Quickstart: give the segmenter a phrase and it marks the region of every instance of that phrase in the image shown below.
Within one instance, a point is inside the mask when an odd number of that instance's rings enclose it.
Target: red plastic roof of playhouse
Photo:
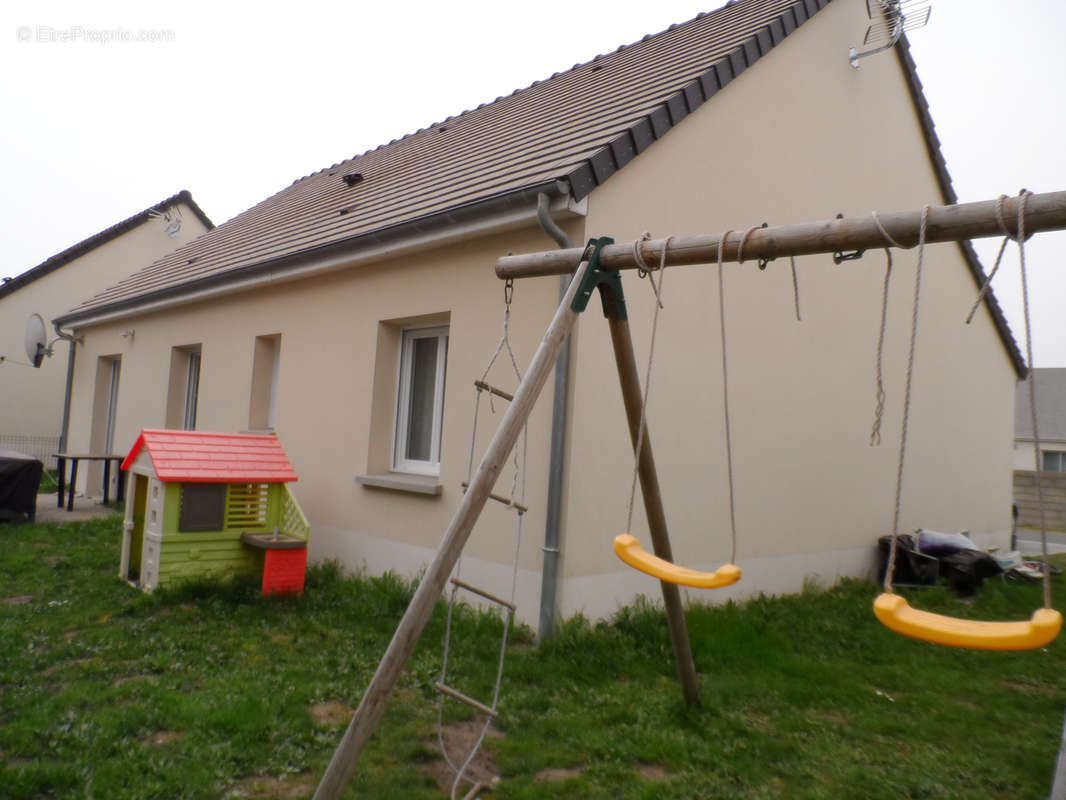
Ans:
[[[297,481],[298,477],[275,435],[232,434],[194,431],[144,429],[120,467],[127,471],[143,448],[147,449],[157,476],[162,481],[200,482],[206,483],[252,482],[261,483]]]

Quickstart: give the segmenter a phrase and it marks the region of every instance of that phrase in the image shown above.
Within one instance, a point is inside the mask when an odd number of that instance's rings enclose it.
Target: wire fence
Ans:
[[[56,469],[56,460],[52,455],[58,451],[59,445],[59,436],[31,436],[6,434],[0,433],[0,449],[13,450],[34,457],[43,462],[47,469]]]

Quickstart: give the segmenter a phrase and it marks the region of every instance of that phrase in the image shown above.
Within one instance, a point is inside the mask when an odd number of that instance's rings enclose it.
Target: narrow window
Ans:
[[[253,357],[253,366],[248,428],[252,430],[274,430],[276,426],[278,383],[280,356],[280,335],[256,336]]]
[[[403,330],[401,346],[393,466],[394,470],[427,474],[440,474],[440,451],[448,337],[448,327]]]
[[[201,356],[199,352],[190,352],[188,359],[183,425],[185,430],[195,430],[196,424]]]
[[[193,430],[196,429],[201,367],[201,344],[172,347],[170,377],[167,397],[166,428]]]
[[[105,449],[108,454],[113,453],[114,447],[115,430],[121,362],[118,357],[111,360],[110,367],[105,438]]]

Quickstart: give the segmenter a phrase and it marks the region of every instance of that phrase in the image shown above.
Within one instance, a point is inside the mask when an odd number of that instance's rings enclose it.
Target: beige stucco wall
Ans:
[[[53,356],[45,360],[38,370],[12,362],[25,362],[24,333],[27,317],[36,312],[44,318],[49,340],[56,338],[50,322],[85,299],[200,235],[207,229],[189,207],[180,203],[183,219],[182,227],[175,238],[168,237],[161,221],[149,220],[25,286],[0,300],[0,353],[11,360],[0,364],[0,436],[58,437],[60,433],[67,361],[68,342],[56,342]]]
[[[794,319],[789,261],[780,258],[761,273],[754,263],[726,266],[726,312],[739,563],[747,575],[733,590],[690,595],[715,600],[756,591],[796,590],[809,574],[827,581],[868,568],[877,536],[890,532],[916,251],[896,255],[884,363],[887,399],[881,447],[868,446],[874,410],[875,352],[884,264],[881,251],[835,267],[828,255],[797,259],[803,322]],[[850,68],[845,54],[867,25],[862,2],[835,2],[591,196],[587,224],[589,233],[628,241],[647,229],[657,237],[777,224],[920,207],[942,201],[901,71],[893,53],[865,60],[860,71]],[[962,322],[977,290],[956,245],[937,245],[927,249],[901,526],[973,531],[979,541],[1004,543],[1009,521],[1013,394],[1016,377],[987,314],[971,327]],[[730,543],[716,268],[681,268],[666,273],[649,418],[676,559],[686,565],[711,569],[730,558]],[[566,520],[564,608],[602,615],[636,591],[659,594],[653,580],[628,572],[611,553],[611,538],[624,529],[631,459],[606,326],[598,312],[581,319],[571,445],[584,466],[571,472]],[[633,275],[625,275],[631,322],[642,371],[650,337],[651,291]],[[649,543],[641,508],[633,525],[635,536]]]
[[[72,447],[85,446],[91,434],[95,368],[98,358],[120,356],[123,366],[117,409],[116,451],[128,450],[142,427],[164,427],[173,347],[200,344],[202,353],[197,430],[239,431],[248,429],[256,337],[281,334],[276,431],[301,480],[292,488],[313,526],[310,555],[314,559],[339,558],[349,567],[414,574],[432,555],[457,502],[467,473],[475,395],[473,380],[480,378],[503,330],[503,284],[491,273],[496,258],[510,251],[534,251],[553,246],[547,235],[527,225],[524,229],[372,265],[80,330],[86,341],[79,355],[71,430]],[[386,411],[372,416],[380,322],[413,318],[434,321],[447,314],[450,328],[439,497],[358,485],[355,477],[379,471],[386,454],[372,451],[373,444],[391,441],[395,395],[395,351],[387,356]],[[534,617],[543,537],[551,399],[539,404],[530,420],[526,517],[521,557],[522,591]],[[515,536],[513,516],[501,505],[490,503],[468,546],[468,577],[480,562],[486,588],[507,595]],[[546,278],[521,283],[515,290],[510,339],[520,366],[528,363],[557,303],[558,279]],[[495,416],[485,400],[480,409],[478,450],[484,449],[506,405],[497,398]],[[511,390],[517,383],[504,353],[489,376],[489,382]],[[502,471],[496,492],[509,495],[512,475],[510,464]],[[568,225],[575,240],[581,237],[580,219]],[[131,327],[136,333],[132,340],[119,335]]]
[[[88,442],[97,359],[117,355],[123,359],[116,447],[129,447],[140,428],[164,424],[173,346],[202,345],[199,429],[238,431],[248,427],[255,337],[281,334],[277,432],[302,479],[293,488],[313,525],[311,555],[378,572],[391,567],[412,575],[433,556],[467,471],[473,388],[500,334],[502,288],[490,270],[501,253],[552,249],[552,241],[529,227],[395,260],[90,328],[78,365],[72,444]],[[727,291],[739,561],[746,579],[715,599],[748,592],[796,590],[808,574],[831,579],[868,569],[875,538],[890,529],[914,261],[914,252],[896,258],[885,360],[887,401],[881,448],[867,446],[874,405],[874,356],[884,263],[880,252],[836,268],[827,256],[799,259],[802,324],[793,319],[789,262],[727,268]],[[648,229],[661,236],[864,213],[912,208],[941,199],[899,66],[891,53],[865,61],[858,72],[847,66],[846,49],[866,30],[863,3],[838,0],[590,197],[588,219],[569,223],[573,239],[606,233],[625,241]],[[902,527],[968,528],[983,542],[1001,541],[1009,528],[1014,371],[987,316],[968,328],[961,323],[976,290],[956,247],[942,244],[928,249]],[[669,271],[649,419],[677,558],[694,567],[716,566],[729,556],[716,285],[714,269],[692,267]],[[609,546],[623,528],[632,464],[606,326],[594,301],[577,329],[559,598],[562,613],[608,614],[637,593],[657,594],[655,582],[620,565]],[[371,403],[394,364],[377,361],[381,321],[446,314],[451,330],[439,498],[360,486],[354,478],[380,467],[380,440],[388,441],[391,412]],[[518,586],[520,617],[537,618],[552,388],[550,379],[531,420],[528,492]],[[500,594],[509,590],[513,529],[507,510],[490,502],[465,554],[464,576]],[[519,283],[511,334],[520,363],[527,362],[555,307],[558,282],[548,277]],[[651,307],[648,287],[625,276],[639,361],[646,359]],[[633,532],[648,541],[639,501]],[[491,380],[512,387],[504,360]],[[479,450],[495,425],[484,415]],[[506,470],[496,490],[506,495],[511,479]],[[132,326],[133,340],[118,336]]]

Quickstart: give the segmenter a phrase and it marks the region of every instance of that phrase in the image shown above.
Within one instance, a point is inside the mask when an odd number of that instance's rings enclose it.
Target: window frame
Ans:
[[[1057,450],[1043,450],[1041,456],[1041,471],[1052,473],[1066,473],[1066,452]],[[1049,469],[1053,460],[1057,462],[1057,469]]]
[[[440,475],[440,451],[442,435],[444,394],[446,381],[449,325],[435,325],[433,326],[404,328],[401,332],[397,376],[396,402],[392,440],[391,470],[396,472],[436,476]],[[430,438],[430,460],[409,459],[404,455],[406,443],[410,430],[410,410],[414,345],[417,340],[436,337],[437,350],[433,392],[432,423]]]

